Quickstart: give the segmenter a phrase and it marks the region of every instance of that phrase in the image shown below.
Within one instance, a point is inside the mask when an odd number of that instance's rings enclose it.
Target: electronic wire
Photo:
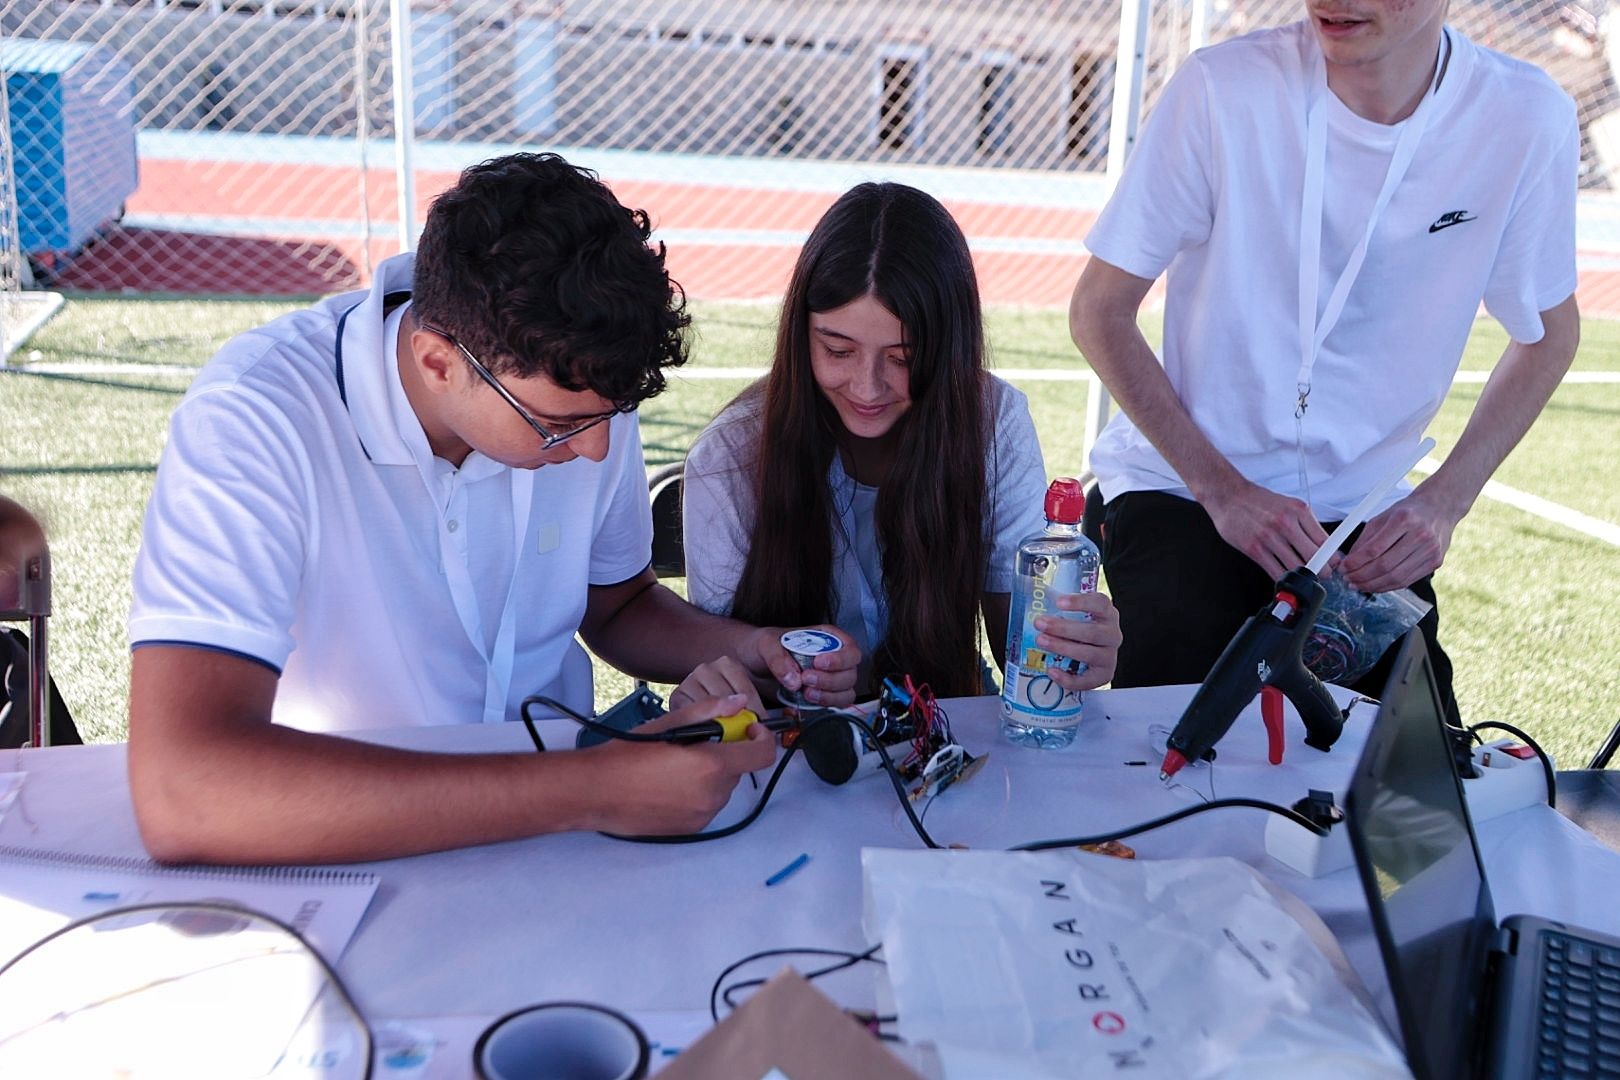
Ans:
[[[1155,829],[1208,810],[1231,807],[1248,807],[1275,813],[1316,834],[1326,837],[1328,830],[1289,808],[1256,799],[1227,797],[1185,808],[1152,820],[1094,836],[1030,842],[1007,849],[1017,851],[1037,851],[1119,840]],[[848,711],[827,709],[807,714],[801,729],[806,731],[822,723],[837,721],[847,722],[867,735],[880,758],[901,807],[917,836],[930,850],[945,847],[933,839],[914,810],[892,757],[863,717]],[[656,844],[682,844],[702,842],[732,836],[754,822],[763,812],[779,780],[799,748],[795,744],[777,764],[753,808],[744,817],[726,827],[701,833],[639,836],[605,833],[601,835],[630,842]],[[520,712],[527,723],[529,706],[537,703],[555,709],[611,738],[623,738],[630,734],[597,723],[552,700],[538,695],[525,699]],[[641,735],[628,741],[659,742],[656,736]]]
[[[558,712],[599,736],[625,741],[647,743],[669,743],[669,739],[660,734],[649,734],[614,728],[603,724],[552,698],[542,695],[532,695],[524,699],[520,707],[520,714],[538,750],[543,752],[545,748],[538,734],[529,712],[533,705],[543,705]]]
[[[635,836],[605,832],[600,835],[628,842],[671,845],[704,842],[734,835],[754,822],[764,810],[786,768],[798,751],[797,743],[787,751],[775,767],[752,809],[742,818],[728,826],[700,833]],[[875,746],[902,808],[917,834],[927,847],[936,849],[942,847],[927,832],[913,809],[892,757],[861,715],[841,710],[826,709],[806,714],[801,725],[801,733],[827,722],[842,721],[857,727],[869,737]],[[541,695],[533,695],[521,702],[520,713],[538,749],[545,750],[528,712],[533,705],[541,705],[556,710],[590,730],[607,737],[626,741],[668,743],[658,736],[624,731],[603,725],[554,700]]]
[[[779,780],[789,763],[798,752],[799,747],[797,743],[786,752],[774,769],[753,807],[744,817],[728,826],[700,833],[636,836],[608,833],[602,835],[630,842],[654,844],[683,844],[709,841],[731,836],[753,823],[764,810]],[[870,726],[854,715],[833,710],[812,714],[802,723],[801,732],[806,732],[820,724],[842,720],[858,727],[872,738],[902,808],[916,833],[928,848],[937,849],[941,847],[927,832],[913,809],[895,764],[882,743],[877,740]]]
[[[1232,807],[1256,808],[1280,815],[1318,835],[1326,836],[1330,831],[1291,809],[1260,800],[1245,798],[1225,798],[1202,803],[1133,826],[1093,836],[1039,841],[1013,846],[1011,851],[1040,851],[1120,840],[1211,810]],[[753,953],[727,966],[712,984],[709,1002],[712,1022],[719,1023],[719,1004],[737,1008],[732,995],[764,985],[766,979],[749,979],[726,985],[726,978],[751,962],[779,956],[837,956],[838,961],[802,975],[808,982],[863,962],[884,963],[874,957],[881,943],[861,953],[813,947],[772,949]],[[930,849],[940,849],[917,815],[887,747],[861,714],[829,709],[808,714],[803,721],[800,734],[823,723],[842,721],[862,731],[878,754],[902,810],[921,841]],[[751,811],[732,825],[702,833],[653,836],[629,836],[603,832],[610,838],[636,843],[679,844],[702,842],[734,835],[754,822],[764,810],[780,778],[800,747],[796,743],[783,754]],[[522,702],[521,715],[538,750],[545,750],[528,712],[533,705],[544,705],[605,736],[637,742],[663,742],[656,736],[622,731],[602,725],[556,701],[536,694]],[[881,1024],[894,1022],[895,1017],[875,1015],[858,1018],[880,1039],[896,1042],[897,1036],[880,1030]]]
[[[573,710],[550,698],[540,695],[534,695],[525,699],[520,705],[520,717],[538,752],[546,753],[547,749],[528,710],[534,705],[539,704],[558,710],[578,721],[579,715]]]
[[[803,974],[807,981],[865,962],[884,964],[874,956],[882,947],[880,943],[861,953],[844,950],[811,947],[774,949],[757,952],[736,961],[723,970],[712,985],[709,999],[711,1018],[716,1024],[719,1020],[719,1004],[722,1000],[730,1008],[736,1007],[729,995],[739,990],[763,985],[764,979],[744,980],[726,987],[725,980],[740,968],[762,959],[784,956],[817,956],[838,957],[840,962]],[[893,1017],[873,1017],[878,1022],[892,1021]]]
[[[1233,807],[1244,807],[1265,810],[1286,818],[1320,836],[1329,836],[1329,830],[1292,810],[1266,801],[1242,797],[1228,797],[1190,806],[1160,817],[1125,828],[1097,835],[1038,841],[1012,846],[1009,851],[1037,851],[1097,844],[1128,838],[1210,810]]]

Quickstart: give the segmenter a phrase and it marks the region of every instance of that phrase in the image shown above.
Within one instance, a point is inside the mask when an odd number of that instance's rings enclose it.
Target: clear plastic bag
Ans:
[[[1303,648],[1303,659],[1308,669],[1322,681],[1346,686],[1365,675],[1386,651],[1434,607],[1406,588],[1387,593],[1367,594],[1352,588],[1337,572],[1330,572],[1320,579],[1327,593],[1316,623]]]

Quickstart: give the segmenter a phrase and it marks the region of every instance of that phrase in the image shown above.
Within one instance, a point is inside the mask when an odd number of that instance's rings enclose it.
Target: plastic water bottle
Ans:
[[[1086,669],[1082,662],[1052,656],[1036,645],[1035,619],[1044,614],[1085,621],[1087,614],[1060,610],[1055,603],[1057,595],[1096,590],[1101,557],[1096,546],[1082,534],[1080,525],[1085,497],[1078,480],[1060,477],[1051,483],[1045,497],[1046,530],[1021,540],[1017,552],[1009,618],[1002,711],[1002,734],[1013,743],[1046,748],[1064,747],[1073,741],[1082,714],[1083,692],[1065,690],[1050,678],[1054,666],[1078,674]]]

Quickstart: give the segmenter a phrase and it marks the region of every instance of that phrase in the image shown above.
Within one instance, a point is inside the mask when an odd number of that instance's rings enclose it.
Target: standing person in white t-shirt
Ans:
[[[173,415],[135,567],[129,761],[135,809],[147,848],[164,861],[356,861],[571,829],[671,834],[699,829],[726,801],[740,774],[770,764],[775,742],[756,724],[742,743],[706,747],[616,742],[589,750],[507,755],[422,755],[333,736],[357,728],[510,721],[531,692],[590,709],[590,666],[575,632],[604,659],[639,677],[682,684],[672,696],[672,724],[733,714],[775,679],[819,704],[850,703],[858,649],[834,653],[803,674],[771,630],[702,613],[658,584],[650,569],[650,511],[635,406],[664,389],[664,369],[684,361],[685,307],[642,212],[625,209],[595,176],[553,155],[513,155],[472,167],[432,205],[417,252],[383,262],[369,291],[338,296],[234,339],[205,367]]]
[[[1542,409],[1573,358],[1579,336],[1574,255],[1574,205],[1579,136],[1572,101],[1540,70],[1473,44],[1444,24],[1445,0],[1309,0],[1306,20],[1204,49],[1190,57],[1165,90],[1114,194],[1086,241],[1092,253],[1070,305],[1073,338],[1122,408],[1091,454],[1104,501],[1101,552],[1125,632],[1115,686],[1200,681],[1242,620],[1263,604],[1276,577],[1307,560],[1337,522],[1414,449],[1445,397],[1481,302],[1511,337],[1457,444],[1439,469],[1414,489],[1402,484],[1350,542],[1339,568],[1357,589],[1375,593],[1408,586],[1432,601],[1430,578],[1482,487]],[[1162,364],[1137,329],[1136,314],[1153,280],[1168,269]],[[1423,622],[1455,717],[1448,663],[1433,642],[1437,616]],[[1364,681],[1381,686],[1381,667]]]
[[[995,692],[980,658],[979,623],[998,663],[1003,662],[1016,549],[1020,540],[1041,530],[1046,479],[1042,455],[1024,394],[987,372],[980,300],[968,242],[944,206],[923,191],[899,183],[866,183],[843,194],[817,223],[798,258],[784,297],[771,372],[725,408],[693,445],[684,468],[684,527],[688,588],[695,604],[751,622],[829,621],[843,628],[873,660],[862,667],[858,690],[875,696],[882,677],[905,673],[943,697]],[[1052,669],[1066,689],[1088,689],[1108,682],[1119,638],[1117,617],[1106,595],[1062,595],[1058,607],[1087,614],[1088,620],[1042,616],[1040,646],[1090,665],[1081,675]]]

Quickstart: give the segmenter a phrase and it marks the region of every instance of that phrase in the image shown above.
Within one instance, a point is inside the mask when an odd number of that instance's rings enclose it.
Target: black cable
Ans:
[[[825,975],[846,969],[864,960],[879,964],[886,963],[870,956],[870,949],[867,954],[845,954],[846,958],[836,963],[800,975],[807,981],[812,981]],[[769,979],[763,978],[737,981],[727,986],[720,993],[720,1000],[729,1008],[733,1010],[739,1006],[732,996],[742,991],[757,988],[764,985]]]
[[[764,788],[752,809],[742,818],[728,826],[704,832],[683,834],[630,835],[601,831],[600,835],[625,842],[669,845],[695,843],[725,838],[739,832],[755,821],[764,810],[780,778],[797,751],[796,747],[789,749],[773,770]]]
[[[1481,730],[1498,730],[1506,732],[1528,745],[1537,755],[1543,769],[1547,791],[1547,806],[1556,808],[1556,774],[1549,755],[1524,731],[1508,723],[1496,721],[1484,721],[1469,726],[1466,730],[1480,742],[1477,732]]]
[[[529,713],[531,706],[538,704],[553,709],[599,736],[625,741],[647,743],[667,743],[671,741],[666,735],[657,733],[651,734],[615,728],[601,723],[595,718],[586,716],[557,700],[541,695],[532,695],[524,699],[520,707],[520,713],[539,749],[544,750]]]
[[[823,710],[808,714],[800,726],[801,736],[822,723],[842,721],[857,727],[871,739],[882,761],[884,770],[911,825],[927,848],[936,849],[942,847],[927,832],[914,810],[893,761],[884,745],[861,717],[838,710]],[[763,812],[781,776],[800,747],[796,742],[776,766],[754,806],[747,815],[727,827],[698,833],[640,836],[607,833],[601,835],[628,842],[657,844],[683,844],[709,841],[731,836],[753,823]],[[604,728],[617,738],[627,734]]]
[[[774,949],[757,952],[734,962],[722,971],[712,986],[709,1001],[712,1022],[719,1023],[718,1005],[726,978],[741,967],[759,960],[779,956],[827,956],[840,958],[840,962],[803,976],[809,980],[864,962],[885,963],[875,958],[875,954],[883,947],[878,944],[859,954],[846,950],[807,947]],[[760,985],[764,980],[755,980],[752,985]]]
[[[1607,769],[1617,750],[1620,750],[1620,723],[1617,723],[1608,733],[1586,768],[1590,770],[1600,770]]]
[[[1328,830],[1292,810],[1273,803],[1247,798],[1216,799],[1129,827],[1096,836],[1030,842],[1007,849],[1015,851],[1036,851],[1116,841],[1157,828],[1208,810],[1227,807],[1247,807],[1265,810],[1286,818],[1318,835],[1328,836]],[[850,712],[829,709],[807,714],[801,726],[801,734],[822,723],[842,721],[864,732],[877,753],[901,807],[917,836],[930,849],[940,849],[917,815],[886,746],[862,717]],[[700,833],[635,836],[605,832],[600,835],[628,842],[655,844],[683,844],[709,841],[732,836],[754,822],[763,812],[789,762],[799,750],[796,743],[777,764],[753,808],[745,816],[727,827]],[[600,725],[556,701],[537,695],[524,700],[522,713],[527,721],[530,704],[543,704],[611,738],[645,742],[663,741],[655,736],[641,735],[629,740],[631,733]]]
[[[1229,807],[1246,807],[1265,810],[1286,818],[1320,836],[1329,836],[1329,830],[1292,810],[1266,801],[1241,797],[1214,800],[1194,806],[1187,807],[1155,819],[1122,829],[1089,837],[1076,837],[1032,842],[1011,847],[1010,851],[1037,851],[1097,844],[1119,840],[1164,826],[1202,812]]]
[[[746,816],[723,828],[697,833],[636,836],[604,832],[600,835],[627,842],[654,844],[683,844],[709,841],[732,836],[754,822],[763,812],[782,774],[799,749],[795,743],[777,764],[754,806]],[[919,837],[928,848],[936,849],[940,847],[927,832],[912,807],[896,768],[886,748],[863,718],[853,713],[830,709],[805,714],[800,727],[801,734],[823,723],[842,721],[858,728],[867,735],[877,750],[904,812]],[[528,712],[533,705],[543,705],[608,738],[637,742],[668,743],[662,735],[619,730],[599,723],[562,703],[542,695],[530,695],[520,705],[520,714],[539,750],[545,750]]]
[[[546,748],[531,716],[529,710],[534,704],[541,704],[565,713],[577,716],[573,711],[560,703],[541,695],[533,695],[523,700],[520,706],[520,717],[528,732],[535,746],[537,752],[546,752]]]

